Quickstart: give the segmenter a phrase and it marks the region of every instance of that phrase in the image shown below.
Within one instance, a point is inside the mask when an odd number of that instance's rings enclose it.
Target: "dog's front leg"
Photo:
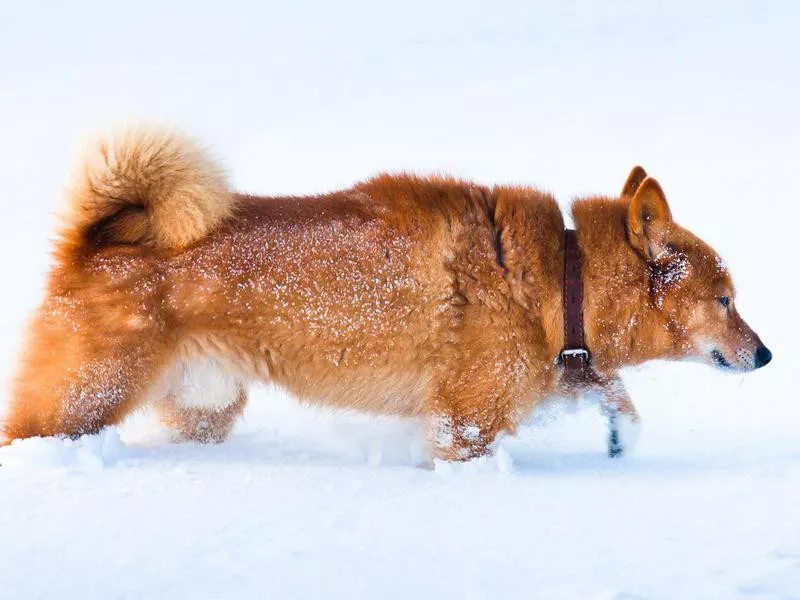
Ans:
[[[435,384],[427,403],[429,441],[435,458],[447,462],[463,462],[491,454],[496,437],[501,432],[512,432],[515,427],[511,417],[515,403],[508,381],[498,381],[490,377],[475,377],[475,373],[489,373],[490,368],[481,366],[475,370],[468,368],[447,374]]]
[[[631,452],[637,441],[641,425],[641,420],[619,375],[615,374],[610,377],[604,379],[599,386],[602,399],[601,406],[608,419],[608,454],[610,458],[620,457],[626,452]]]

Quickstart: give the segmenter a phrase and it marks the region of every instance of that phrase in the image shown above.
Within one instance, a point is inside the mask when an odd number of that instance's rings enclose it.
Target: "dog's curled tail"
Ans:
[[[100,140],[86,152],[68,188],[66,212],[63,216],[62,241],[74,250],[122,244],[143,245],[162,250],[182,249],[199,240],[233,214],[236,208],[236,196],[229,191],[224,170],[194,141],[167,130],[150,127],[127,130]]]

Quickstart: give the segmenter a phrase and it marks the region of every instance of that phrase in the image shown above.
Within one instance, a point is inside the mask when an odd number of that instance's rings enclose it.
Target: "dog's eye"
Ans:
[[[723,306],[727,308],[729,306],[730,302],[730,298],[727,296],[721,296],[720,298],[719,296],[719,301]]]

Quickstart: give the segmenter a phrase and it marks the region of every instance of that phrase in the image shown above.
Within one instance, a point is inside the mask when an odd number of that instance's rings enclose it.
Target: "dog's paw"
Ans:
[[[612,458],[617,458],[632,452],[635,447],[639,437],[641,428],[641,419],[637,417],[633,418],[629,415],[621,413],[616,413],[610,421],[608,448],[608,455]]]
[[[433,459],[433,470],[437,473],[448,475],[463,473],[469,474],[482,473],[514,473],[513,460],[507,451],[502,447],[498,447],[492,455],[486,455],[461,462],[438,459]]]

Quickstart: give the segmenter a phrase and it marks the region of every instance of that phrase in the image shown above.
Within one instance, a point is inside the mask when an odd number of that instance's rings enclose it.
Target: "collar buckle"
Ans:
[[[562,361],[568,357],[581,356],[588,362],[589,357],[589,353],[587,349],[583,348],[573,348],[571,349],[566,349],[562,350],[561,355]]]

